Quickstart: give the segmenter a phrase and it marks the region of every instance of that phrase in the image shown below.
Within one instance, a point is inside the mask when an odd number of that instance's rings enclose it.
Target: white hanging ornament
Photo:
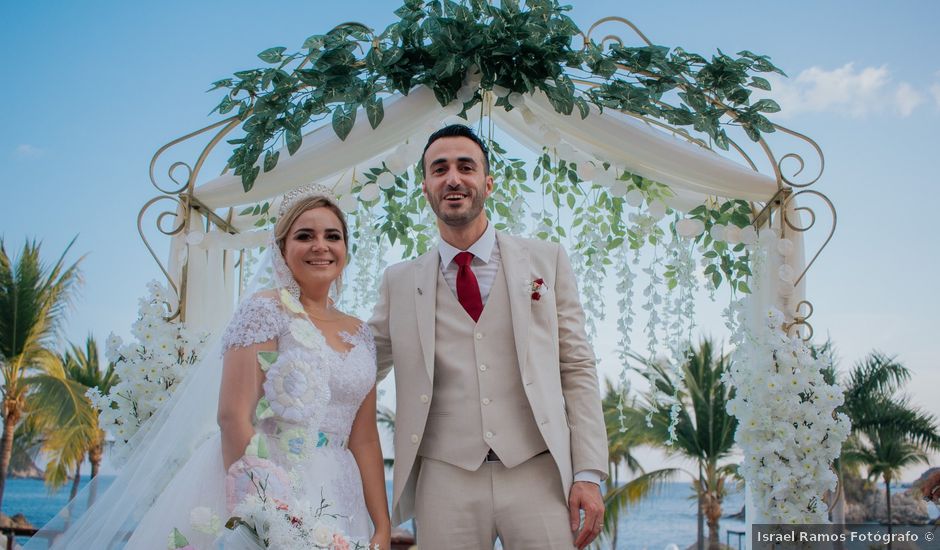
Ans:
[[[611,195],[615,197],[624,197],[628,194],[626,182],[619,180],[615,179],[611,181],[610,190]]]
[[[756,244],[758,241],[758,235],[756,229],[751,225],[741,228],[740,235],[740,241],[746,245],[750,246]]]
[[[777,239],[777,236],[774,230],[769,228],[765,228],[759,232],[758,242],[762,245],[760,246],[768,247],[774,244]]]
[[[737,244],[741,242],[741,229],[734,225],[727,225],[725,231],[725,242],[732,245]]]
[[[639,190],[634,188],[625,194],[625,199],[628,205],[632,207],[638,207],[642,205],[644,198],[642,194]],[[623,183],[626,187],[626,182],[620,182]]]
[[[794,270],[789,264],[784,264],[779,267],[778,271],[778,275],[779,279],[785,283],[792,284],[794,280],[795,276]]]
[[[384,172],[379,174],[376,180],[376,184],[379,189],[386,190],[390,189],[395,186],[396,181],[392,173],[388,172]]]
[[[657,221],[661,220],[666,214],[667,206],[662,201],[656,200],[648,204],[648,211],[649,215],[653,217]]]
[[[782,256],[787,257],[792,254],[794,250],[794,246],[793,242],[789,239],[783,238],[785,239],[780,239],[777,243],[777,250]]]
[[[378,186],[374,183],[367,183],[360,191],[359,196],[360,200],[367,202],[371,202],[378,198],[380,190]],[[384,174],[388,174],[387,172]]]
[[[679,236],[687,239],[696,237],[704,232],[705,225],[701,220],[693,218],[686,218],[676,222],[676,231]]]
[[[517,108],[522,106],[524,103],[524,97],[522,94],[515,92],[508,94],[507,100],[512,106]]]
[[[358,201],[356,196],[351,193],[347,193],[340,197],[338,201],[338,205],[343,212],[348,214],[353,213],[357,210],[358,206]]]
[[[579,178],[583,181],[593,181],[596,175],[596,170],[594,165],[589,162],[579,162],[577,166],[577,171]]]
[[[725,241],[726,226],[720,224],[716,224],[712,226],[708,234],[716,241]]]
[[[597,170],[593,180],[594,184],[608,189],[612,189],[614,182],[615,177],[612,171],[601,167],[599,170]]]
[[[470,101],[474,97],[477,88],[475,86],[465,85],[458,90],[456,96],[459,101],[464,104]]]
[[[203,241],[205,237],[204,233],[200,231],[192,231],[187,234],[185,239],[187,244],[191,246],[196,246],[200,245]]]
[[[406,165],[403,154],[399,153],[398,149],[397,149],[386,158],[384,162],[387,169],[393,174],[398,175],[405,171]]]

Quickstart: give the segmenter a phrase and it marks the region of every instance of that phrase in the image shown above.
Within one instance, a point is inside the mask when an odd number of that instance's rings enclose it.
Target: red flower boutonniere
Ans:
[[[537,278],[530,283],[529,289],[531,293],[531,300],[537,301],[541,299],[541,291],[544,286],[544,280],[541,278]]]

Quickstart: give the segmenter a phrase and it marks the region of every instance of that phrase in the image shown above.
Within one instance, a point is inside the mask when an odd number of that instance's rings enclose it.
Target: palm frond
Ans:
[[[605,533],[610,533],[614,522],[628,509],[656,490],[660,489],[668,481],[683,470],[676,468],[666,468],[652,471],[641,475],[617,487],[609,487],[603,496],[606,509],[603,529]]]

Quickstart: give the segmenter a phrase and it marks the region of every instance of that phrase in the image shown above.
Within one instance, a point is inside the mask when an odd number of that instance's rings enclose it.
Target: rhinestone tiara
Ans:
[[[322,197],[335,205],[338,205],[338,199],[332,190],[320,184],[307,184],[294,189],[284,194],[279,209],[278,217],[282,217],[291,207],[299,201],[305,199],[312,197]]]

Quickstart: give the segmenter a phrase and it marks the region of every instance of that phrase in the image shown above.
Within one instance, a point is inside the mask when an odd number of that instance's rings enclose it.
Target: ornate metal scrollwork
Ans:
[[[813,339],[814,331],[813,326],[807,321],[813,314],[814,310],[812,303],[807,300],[802,300],[797,304],[793,321],[783,325],[784,329],[788,335],[805,327],[808,333],[802,339],[807,342]],[[807,311],[803,311],[804,307]]]
[[[193,210],[199,211],[206,216],[207,222],[215,224],[230,232],[236,231],[230,224],[196,200],[193,194],[198,176],[208,157],[215,147],[241,120],[234,116],[209,125],[171,141],[158,149],[151,160],[149,170],[150,183],[161,193],[146,202],[139,212],[137,224],[139,233],[143,242],[177,296],[177,304],[171,304],[168,320],[178,318],[182,320],[185,314],[186,278],[187,267],[185,261],[178,280],[170,273],[167,265],[158,257],[144,231],[143,219],[152,206],[162,201],[172,201],[176,206],[158,213],[155,222],[156,228],[161,234],[172,237],[179,235],[190,228]],[[174,162],[167,168],[165,178],[169,180],[170,184],[158,177],[157,163],[167,151],[180,144],[218,129],[211,138],[193,164],[181,161]]]

